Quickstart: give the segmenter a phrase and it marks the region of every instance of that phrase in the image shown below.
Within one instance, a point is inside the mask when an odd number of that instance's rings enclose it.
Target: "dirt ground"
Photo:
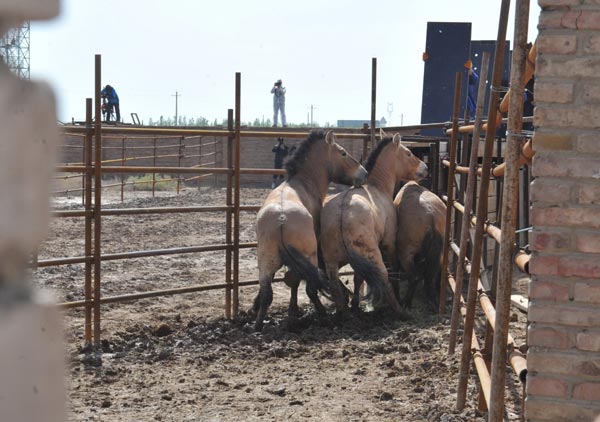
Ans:
[[[297,332],[287,331],[285,322],[290,291],[284,284],[275,283],[274,298],[263,333],[255,333],[247,314],[257,287],[243,287],[240,291],[241,318],[233,322],[224,318],[224,291],[218,290],[102,306],[102,361],[83,347],[83,310],[68,310],[64,316],[68,362],[69,421],[305,421],[485,421],[485,413],[477,410],[477,380],[471,373],[466,410],[457,413],[455,407],[459,354],[447,356],[449,321],[426,311],[419,292],[410,322],[366,312],[339,321],[332,315],[322,319],[315,316],[304,294],[300,296],[305,315]],[[218,244],[225,242],[225,213],[103,217],[102,253],[110,253],[182,246]],[[102,264],[102,293],[106,296],[200,284],[224,283],[224,252],[209,252],[106,262]],[[207,187],[182,193],[161,192],[154,199],[144,192],[128,192],[122,205],[117,195],[105,195],[106,208],[190,205],[225,205],[225,189]],[[49,236],[39,253],[41,259],[83,255],[83,219],[65,218],[53,221]],[[59,302],[83,299],[83,264],[38,269],[35,283],[55,293]],[[509,421],[519,420],[521,386],[508,368],[507,412]],[[257,279],[255,250],[249,249],[240,252],[240,280]],[[249,187],[242,192],[243,204],[259,206],[269,190]],[[254,213],[244,212],[241,224],[241,242],[254,241]],[[524,343],[525,315],[513,310],[512,333],[518,344]],[[57,201],[57,209],[79,209],[76,199]],[[324,301],[333,314],[332,304]]]

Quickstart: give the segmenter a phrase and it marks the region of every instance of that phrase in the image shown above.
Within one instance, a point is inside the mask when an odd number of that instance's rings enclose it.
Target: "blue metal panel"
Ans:
[[[492,75],[496,41],[494,40],[484,40],[480,41],[471,41],[471,48],[470,57],[473,63],[473,68],[479,75],[480,73],[483,52],[486,51],[490,53],[490,61],[488,75],[488,82],[486,90],[486,96],[484,106],[484,118],[487,118],[489,101],[490,86]],[[511,59],[510,42],[506,40],[503,70],[503,80],[502,85],[506,87],[510,78],[510,69]],[[477,92],[477,88],[475,88],[475,92]],[[471,120],[475,117],[471,116]]]
[[[455,77],[456,71],[465,71],[464,64],[469,55],[471,40],[471,23],[432,22],[428,22],[427,27],[426,56],[424,74],[421,119],[421,123],[429,123],[450,121],[452,117]],[[466,79],[464,79],[462,86],[460,117],[464,115],[466,92]],[[441,129],[422,130],[423,135],[441,135]]]

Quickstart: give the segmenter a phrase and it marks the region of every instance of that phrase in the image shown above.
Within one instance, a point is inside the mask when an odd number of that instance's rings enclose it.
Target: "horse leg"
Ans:
[[[405,294],[404,303],[405,301],[405,307],[409,309],[412,308],[412,301],[419,281],[419,277],[415,277],[414,273],[411,273],[408,277],[408,283],[407,290]]]
[[[263,322],[267,312],[268,308],[272,302],[273,297],[272,282],[274,274],[266,274],[262,271],[259,270],[259,283],[260,287],[258,295],[255,301],[255,306],[258,300],[258,310],[255,323],[255,331],[260,332],[263,328]]]
[[[375,260],[374,264],[378,267],[379,272],[383,277],[383,282],[385,294],[388,304],[396,315],[403,319],[407,319],[407,315],[403,311],[399,303],[396,299],[394,291],[392,286],[389,280],[388,272],[383,260],[382,256],[378,249],[377,249],[374,256]]]
[[[360,295],[360,290],[364,280],[361,276],[355,273],[353,280],[354,282],[354,286],[352,298],[351,303],[351,308],[354,313],[356,313],[359,311]]]
[[[318,292],[317,288],[312,285],[312,283],[306,282],[306,291],[307,295],[313,304],[317,313],[322,316],[326,314],[326,310],[322,304],[318,296]],[[316,247],[313,255],[309,256],[309,260],[312,265],[316,268],[318,268],[318,261],[316,251]]]
[[[344,288],[341,284],[339,277],[339,272],[337,263],[335,264],[325,264],[327,276],[330,284],[332,293],[336,308],[336,312],[342,314],[346,309],[347,304],[346,299],[344,292]]]
[[[284,281],[287,286],[290,287],[291,292],[290,301],[288,309],[288,318],[291,320],[296,320],[300,315],[300,311],[298,305],[298,290],[301,280],[300,276],[296,272],[292,271],[287,271],[284,276]]]

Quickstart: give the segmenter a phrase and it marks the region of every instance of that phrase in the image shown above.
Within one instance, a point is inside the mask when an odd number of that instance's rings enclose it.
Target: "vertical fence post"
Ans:
[[[202,136],[198,136],[198,168],[202,167]],[[200,191],[202,176],[203,175],[198,175],[197,180],[197,190]]]
[[[506,33],[510,0],[502,0],[493,67],[492,86],[488,106],[488,121],[487,125],[484,151],[479,189],[479,197],[477,203],[476,223],[471,260],[472,265],[469,280],[469,285],[463,339],[457,396],[457,409],[461,410],[465,407],[468,377],[471,355],[471,346],[477,297],[477,286],[479,277],[484,227],[487,216],[488,193],[492,156],[493,144],[495,136],[499,93],[497,89],[501,82],[503,70]]]
[[[101,340],[101,309],[100,305],[101,293],[101,204],[102,178],[101,168],[102,156],[101,115],[101,99],[100,95],[101,87],[101,55],[95,54],[95,117],[94,132],[95,138],[94,177],[95,192],[94,199],[94,249],[93,253],[94,269],[94,346],[99,348]]]
[[[156,167],[157,145],[157,142],[156,137],[153,137],[153,167]],[[156,174],[154,171],[152,174],[152,197],[155,197]]]
[[[84,146],[85,154],[84,158],[85,174],[85,183],[84,187],[85,199],[85,225],[84,234],[85,232],[84,254],[86,259],[85,264],[84,298],[85,298],[84,320],[85,342],[87,345],[92,343],[92,264],[91,260],[92,252],[92,153],[92,137],[93,133],[92,120],[92,98],[86,98],[86,129],[84,141]]]
[[[439,192],[439,142],[430,143],[430,155],[432,179],[431,186],[431,191],[436,194],[440,193]]]
[[[456,272],[455,285],[456,291],[453,298],[453,304],[451,318],[451,324],[448,350],[450,354],[454,354],[460,316],[460,299],[462,291],[464,272],[463,264],[467,255],[469,231],[471,224],[470,214],[474,199],[475,183],[477,176],[476,172],[478,151],[480,136],[480,129],[483,113],[485,98],[486,81],[488,73],[489,61],[489,52],[483,52],[481,71],[479,82],[473,134],[469,152],[469,170],[467,178],[464,208],[464,212],[460,234],[460,247]]]
[[[82,172],[81,187],[81,198],[82,204],[85,208],[85,198],[86,178],[86,174]],[[86,149],[86,141],[85,137],[87,134],[88,129],[87,126],[87,120],[86,120],[86,134],[83,139],[82,157],[82,161],[85,167],[86,157],[87,152]],[[87,113],[87,99],[86,100],[86,112]],[[86,119],[88,119],[87,118],[87,114],[86,113]]]
[[[121,141],[121,166],[123,167],[125,164],[126,152],[125,145],[125,141],[126,137],[123,137]],[[120,173],[121,185],[121,202],[124,202],[124,190],[125,180],[124,173]]]
[[[439,313],[444,315],[446,306],[446,298],[448,267],[448,261],[450,237],[450,230],[454,196],[454,177],[456,165],[456,157],[458,138],[458,117],[460,106],[460,99],[462,76],[458,71],[455,76],[455,87],[453,113],[452,132],[450,143],[450,164],[448,169],[447,186],[447,194],[448,200],[446,214],[446,223],[444,239],[442,265],[442,270],[439,297]]]
[[[375,130],[376,122],[375,124],[376,114],[376,96],[377,74],[377,58],[373,57],[372,60],[372,74],[371,97],[371,117],[370,140],[372,150],[375,146]]]
[[[488,420],[490,422],[502,422],[504,415],[504,399],[506,375],[508,329],[510,316],[514,238],[516,225],[519,182],[519,158],[522,127],[523,103],[521,96],[525,83],[524,78],[527,50],[526,45],[527,41],[529,10],[529,0],[517,0],[516,5],[514,37],[514,46],[511,69],[511,86],[513,93],[509,100],[509,113],[507,139],[505,156],[506,168],[504,179],[501,230],[501,236],[496,303],[495,329],[493,345],[491,378],[492,382]]]
[[[183,151],[182,145],[183,137],[179,137],[178,152],[178,167],[181,167],[181,162]],[[180,190],[181,175],[179,172],[177,175],[177,193],[179,196]]]
[[[241,113],[241,73],[236,71],[235,78],[235,183],[234,206],[234,226],[233,235],[234,239],[233,286],[232,302],[233,307],[232,312],[234,318],[238,317],[239,305],[238,287],[239,279],[239,264],[240,222],[239,218],[240,214],[240,171],[241,165],[240,161],[241,155],[241,144],[240,146],[241,137],[240,133],[241,127],[241,123],[240,119]]]
[[[227,246],[226,253],[226,296],[226,304],[225,308],[226,314],[226,318],[231,319],[231,314],[232,308],[231,304],[232,282],[232,256],[233,252],[232,245],[232,221],[233,199],[233,142],[234,138],[233,133],[233,109],[228,109],[228,129],[229,133],[227,137],[227,160],[226,164],[229,171],[228,171],[226,179],[226,203],[227,207],[226,218],[226,242]]]

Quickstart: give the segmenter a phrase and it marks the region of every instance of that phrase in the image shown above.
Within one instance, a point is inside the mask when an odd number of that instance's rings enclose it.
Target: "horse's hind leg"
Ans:
[[[327,275],[335,303],[337,313],[342,313],[346,310],[347,302],[346,297],[344,291],[344,287],[340,284],[338,266],[337,263],[333,265],[326,263],[326,269]]]
[[[290,301],[288,309],[288,318],[296,320],[300,315],[300,311],[298,305],[298,290],[301,280],[300,276],[296,272],[292,271],[287,271],[284,276],[284,281],[287,286],[290,287],[291,292]]]
[[[255,307],[258,301],[258,310],[255,323],[255,331],[262,331],[264,318],[265,318],[268,308],[272,302],[273,297],[272,282],[273,278],[273,274],[266,274],[259,270],[259,283],[260,287],[258,296],[255,300]]]
[[[354,278],[354,286],[352,298],[351,303],[351,308],[354,313],[358,312],[359,310],[360,296],[360,290],[364,280],[360,275],[355,273]]]

